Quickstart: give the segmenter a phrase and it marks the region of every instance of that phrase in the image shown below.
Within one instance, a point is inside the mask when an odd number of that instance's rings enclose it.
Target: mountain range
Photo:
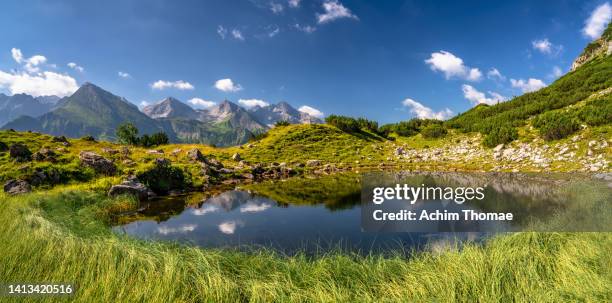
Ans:
[[[114,140],[116,127],[125,122],[131,122],[138,128],[141,134],[149,134],[162,131],[166,133],[172,142],[213,144],[219,146],[225,146],[241,144],[258,134],[266,131],[277,122],[283,120],[293,123],[322,123],[320,119],[298,111],[285,102],[274,105],[253,108],[248,110],[226,100],[208,109],[195,109],[177,99],[169,97],[155,104],[144,107],[141,111],[126,99],[115,95],[91,83],[85,83],[72,95],[61,99],[55,96],[35,97],[24,94],[9,96],[0,94],[0,122],[4,124],[3,129],[13,129],[23,131],[29,130],[56,135],[62,135],[75,138],[90,135],[99,139]]]

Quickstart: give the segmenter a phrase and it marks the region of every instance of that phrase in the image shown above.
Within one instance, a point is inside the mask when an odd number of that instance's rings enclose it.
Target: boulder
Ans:
[[[171,161],[169,159],[163,158],[156,158],[155,161],[155,165],[159,167],[165,166],[169,166],[171,165]]]
[[[0,141],[0,152],[3,152],[9,150],[9,148],[7,144],[3,142]]]
[[[102,148],[102,152],[103,152],[110,155],[114,155],[119,153],[119,151],[115,149],[109,148]]]
[[[241,161],[242,159],[239,153],[234,153],[232,157],[232,160],[237,161]]]
[[[36,161],[44,161],[55,162],[56,160],[56,153],[50,149],[46,148],[42,148],[37,152],[32,155],[32,159]]]
[[[203,155],[199,150],[195,148],[190,150],[187,153],[188,158],[194,161],[200,162],[204,162],[206,159]]]
[[[159,155],[164,154],[163,150],[147,150],[146,153],[149,154]]]
[[[114,197],[120,195],[132,195],[136,197],[141,201],[145,201],[152,197],[156,196],[152,191],[143,184],[134,179],[124,180],[121,184],[114,185],[111,187],[108,193],[109,196]]]
[[[504,148],[504,144],[500,144],[496,146],[493,150],[495,152],[499,152]]]
[[[306,162],[306,166],[311,167],[317,166],[321,165],[321,161],[319,160],[309,160]]]
[[[113,175],[116,171],[116,167],[113,162],[95,153],[87,151],[83,151],[79,154],[79,158],[82,164],[93,169],[98,173],[108,175]]]
[[[29,183],[23,180],[12,179],[5,183],[3,188],[5,193],[12,195],[14,195],[26,193],[31,192],[31,187]]]
[[[21,162],[30,161],[31,159],[32,154],[31,152],[26,145],[19,143],[15,143],[9,147],[9,151],[10,157],[15,159],[16,161]]]
[[[61,174],[57,169],[53,168],[48,168],[44,170],[39,168],[37,168],[33,173],[25,178],[31,185],[37,186],[45,184],[57,184],[61,183]]]

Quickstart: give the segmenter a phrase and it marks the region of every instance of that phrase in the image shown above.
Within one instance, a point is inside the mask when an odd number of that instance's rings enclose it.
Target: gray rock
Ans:
[[[120,195],[132,195],[136,197],[141,201],[147,200],[151,197],[156,196],[153,192],[143,184],[136,180],[132,179],[128,180],[122,182],[121,184],[113,185],[110,189],[108,193],[109,196],[114,197]]]
[[[319,160],[309,160],[306,162],[306,166],[311,167],[317,166],[321,165],[321,161]]]
[[[106,153],[110,155],[113,155],[119,153],[119,151],[115,149],[109,148],[102,148],[102,152]]]
[[[16,144],[12,144],[9,148],[9,153],[10,157],[15,159],[17,162],[21,162],[30,161],[31,159],[32,154],[31,152],[26,145],[19,143],[14,143]]]
[[[206,159],[203,155],[199,150],[195,148],[190,150],[187,153],[188,158],[194,161],[201,162],[202,162],[206,161]]]
[[[12,179],[5,183],[3,188],[4,192],[8,194],[13,195],[21,194],[31,192],[31,187],[29,183],[23,180]]]
[[[232,160],[237,161],[241,161],[242,159],[239,153],[235,153],[234,155],[233,153]]]
[[[88,167],[92,168],[98,173],[108,175],[113,175],[116,171],[116,167],[113,162],[95,153],[87,151],[82,151],[79,155],[82,164]]]

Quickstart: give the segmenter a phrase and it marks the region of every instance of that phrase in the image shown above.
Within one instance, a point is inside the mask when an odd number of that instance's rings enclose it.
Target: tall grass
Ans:
[[[113,234],[103,220],[113,212],[131,207],[132,200],[124,198],[109,199],[99,194],[79,190],[55,191],[5,199],[0,205],[0,282],[71,282],[77,284],[76,295],[70,299],[81,302],[199,302],[276,301],[283,302],[382,301],[475,302],[523,301],[540,302],[581,301],[607,301],[611,299],[612,237],[610,233],[523,233],[494,238],[484,246],[468,245],[458,249],[450,248],[438,253],[426,252],[416,254],[411,258],[349,255],[345,253],[330,253],[313,259],[302,255],[287,257],[266,251],[246,253],[227,250],[201,249],[162,243],[140,241]],[[41,298],[26,298],[35,302]],[[57,297],[46,300],[61,300]]]

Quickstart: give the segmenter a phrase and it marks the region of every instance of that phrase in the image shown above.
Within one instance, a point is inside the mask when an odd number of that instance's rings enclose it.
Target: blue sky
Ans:
[[[248,106],[284,101],[308,111],[368,117],[383,123],[409,119],[414,116],[444,118],[465,111],[479,103],[495,103],[546,85],[568,70],[573,60],[610,20],[610,3],[604,1],[471,1],[260,0],[242,1],[17,1],[3,2],[0,12],[0,91],[8,94],[22,92],[34,94],[67,94],[87,80],[137,104],[155,102],[171,95],[186,102],[193,99],[199,108],[226,99]]]

